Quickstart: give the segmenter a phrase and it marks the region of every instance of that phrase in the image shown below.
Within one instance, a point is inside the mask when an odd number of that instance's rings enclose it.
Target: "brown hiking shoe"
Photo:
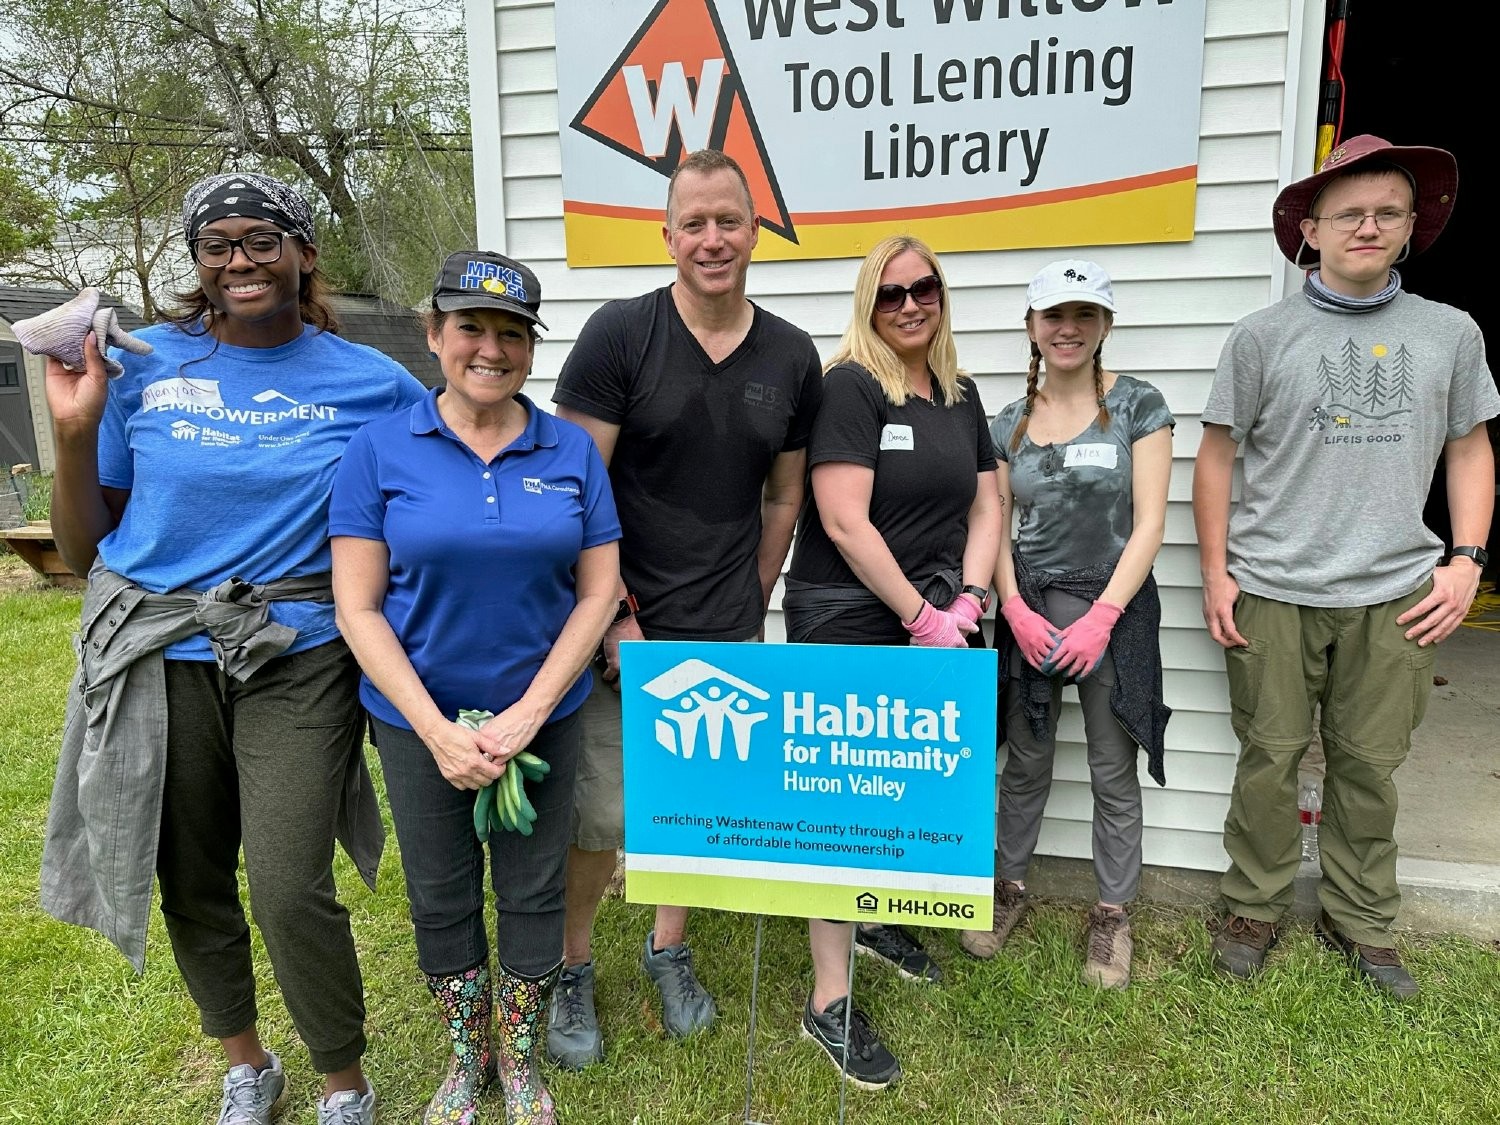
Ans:
[[[1128,917],[1124,911],[1096,905],[1089,911],[1085,931],[1086,957],[1083,973],[1085,982],[1099,988],[1122,990],[1128,987],[1133,953],[1133,941]]]
[[[993,959],[1028,909],[1026,892],[1018,883],[1002,879],[995,882],[992,928],[987,931],[963,930],[960,935],[960,944],[965,952],[978,959]]]
[[[1331,949],[1342,953],[1349,959],[1357,975],[1375,985],[1397,999],[1406,1000],[1415,998],[1421,990],[1404,966],[1398,952],[1395,948],[1367,945],[1355,942],[1339,931],[1325,910],[1314,926],[1317,937]]]
[[[1275,924],[1231,914],[1222,921],[1212,941],[1213,965],[1218,971],[1240,978],[1248,978],[1260,971],[1264,964],[1267,952],[1277,942],[1278,936]]]

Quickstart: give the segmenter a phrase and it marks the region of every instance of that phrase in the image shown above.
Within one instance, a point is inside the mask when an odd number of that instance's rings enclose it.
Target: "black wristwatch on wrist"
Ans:
[[[1484,547],[1476,546],[1455,546],[1450,553],[1450,562],[1454,556],[1464,556],[1470,558],[1478,567],[1482,571],[1488,564],[1488,553]]]
[[[988,588],[980,587],[976,585],[966,585],[961,588],[961,594],[968,594],[974,597],[979,601],[982,613],[990,608],[990,592]]]
[[[636,614],[639,608],[635,595],[628,594],[619,600],[617,611],[610,625],[617,624]]]

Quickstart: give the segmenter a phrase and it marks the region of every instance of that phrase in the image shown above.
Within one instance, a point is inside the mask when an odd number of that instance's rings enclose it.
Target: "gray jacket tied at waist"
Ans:
[[[326,573],[254,585],[233,577],[211,590],[152,594],[97,561],[90,575],[75,645],[79,663],[67,700],[63,739],[50,806],[42,864],[41,906],[56,919],[97,929],[119,948],[139,973],[143,970],[152,885],[156,865],[166,766],[167,724],[164,648],[206,630],[221,672],[243,682],[294,642],[297,630],[269,620],[269,603],[280,600],[332,601],[330,576]],[[373,784],[362,753],[348,763],[337,821],[339,839],[372,891],[385,839]]]

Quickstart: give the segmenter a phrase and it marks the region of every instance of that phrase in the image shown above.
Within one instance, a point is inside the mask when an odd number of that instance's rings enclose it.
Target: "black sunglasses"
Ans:
[[[943,288],[942,282],[937,275],[931,274],[918,279],[909,286],[902,286],[894,283],[880,285],[876,290],[874,307],[877,312],[886,313],[895,312],[904,306],[908,293],[918,305],[937,305],[941,300]]]

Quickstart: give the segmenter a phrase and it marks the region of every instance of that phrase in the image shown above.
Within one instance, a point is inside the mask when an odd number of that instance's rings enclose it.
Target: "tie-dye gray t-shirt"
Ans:
[[[1026,401],[1022,397],[1001,410],[990,427],[996,457],[1007,462],[1019,520],[1016,535],[1016,548],[1029,566],[1048,573],[1063,573],[1119,558],[1133,529],[1132,445],[1135,441],[1176,422],[1159,390],[1148,383],[1120,374],[1105,399],[1110,415],[1108,430],[1101,430],[1097,417],[1077,436],[1068,441],[1038,446],[1026,435],[1014,451],[1009,447]]]

